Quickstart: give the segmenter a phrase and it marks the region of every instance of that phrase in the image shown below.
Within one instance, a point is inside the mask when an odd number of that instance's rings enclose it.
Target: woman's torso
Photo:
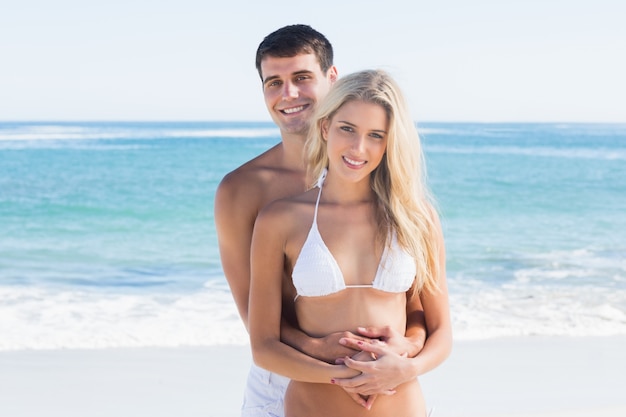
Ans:
[[[312,205],[310,195],[309,200],[295,205],[293,229],[285,248],[286,258],[285,283],[284,287],[286,308],[294,312],[300,329],[311,336],[318,337],[345,330],[356,332],[358,326],[389,326],[403,335],[406,327],[406,291],[386,291],[389,286],[379,285],[377,289],[370,286],[378,277],[380,268],[386,257],[385,243],[380,239],[373,203],[364,202],[350,207],[333,204]],[[380,395],[374,403],[372,410],[367,410],[353,401],[342,388],[329,384],[316,384],[292,381],[285,397],[286,416],[355,416],[366,415],[370,417],[387,416],[419,417],[425,408],[418,382],[417,380],[400,386],[393,396]],[[339,274],[347,287],[322,296],[308,296],[299,294],[292,280],[293,269],[315,225],[318,229],[322,242],[339,269]],[[328,258],[328,254],[322,252],[318,257]],[[311,191],[317,200],[320,192]],[[309,274],[308,279],[316,279],[315,274]]]

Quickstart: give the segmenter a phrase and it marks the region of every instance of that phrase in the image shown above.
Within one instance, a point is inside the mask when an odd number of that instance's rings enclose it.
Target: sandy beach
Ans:
[[[166,417],[238,417],[243,388],[250,361],[248,346],[216,346],[203,348],[139,348],[135,349],[10,351],[0,353],[0,416],[13,417],[132,417],[139,416]],[[573,416],[615,417],[626,415],[626,398],[623,391],[626,384],[626,336],[610,337],[532,337],[456,342],[451,356],[442,366],[421,378],[424,392],[435,417],[496,416],[520,417],[525,416],[544,417]]]

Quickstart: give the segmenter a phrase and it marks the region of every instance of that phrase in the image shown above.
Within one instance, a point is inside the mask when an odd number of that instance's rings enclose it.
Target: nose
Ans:
[[[282,96],[284,99],[288,99],[295,98],[298,96],[298,90],[296,86],[291,82],[288,81],[284,83],[283,87]]]
[[[361,152],[364,151],[366,138],[364,134],[358,134],[356,135],[355,135],[353,140],[352,142],[352,146],[353,150],[357,152]]]

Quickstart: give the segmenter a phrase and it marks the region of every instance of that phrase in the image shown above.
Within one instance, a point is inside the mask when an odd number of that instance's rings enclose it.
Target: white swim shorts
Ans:
[[[288,378],[268,371],[252,364],[249,372],[245,389],[241,417],[284,417],[284,396],[289,382]]]

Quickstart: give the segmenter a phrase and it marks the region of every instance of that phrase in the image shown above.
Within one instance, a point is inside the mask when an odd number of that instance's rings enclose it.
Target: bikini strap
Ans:
[[[317,225],[317,218],[318,208],[320,200],[322,188],[325,179],[327,174],[327,168],[324,168],[319,178],[316,183],[316,186],[319,187],[319,190],[316,202],[316,206],[315,207],[313,223]]]

